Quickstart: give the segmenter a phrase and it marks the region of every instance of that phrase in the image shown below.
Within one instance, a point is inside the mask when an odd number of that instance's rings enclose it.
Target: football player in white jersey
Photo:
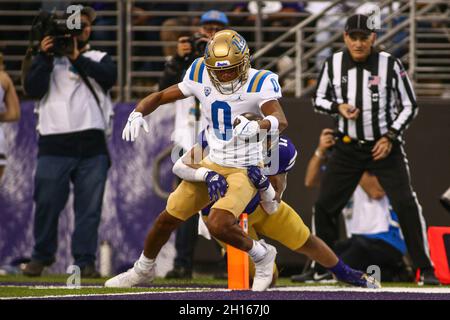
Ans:
[[[133,141],[137,138],[141,127],[148,132],[148,126],[143,117],[149,114],[161,105],[191,96],[198,98],[202,106],[202,115],[207,122],[206,135],[210,149],[210,155],[201,161],[202,169],[189,181],[183,181],[169,197],[166,208],[157,218],[146,238],[143,252],[133,268],[107,281],[105,287],[129,287],[150,282],[154,277],[156,256],[171,234],[181,223],[215,200],[208,219],[208,229],[214,237],[248,253],[255,263],[255,276],[252,289],[258,292],[267,289],[272,280],[272,272],[276,255],[276,249],[262,240],[254,242],[236,223],[236,219],[258,191],[248,178],[246,167],[260,165],[262,160],[262,141],[256,137],[264,136],[264,132],[275,132],[284,130],[287,126],[287,121],[278,100],[282,95],[277,75],[267,70],[257,70],[250,68],[249,49],[244,38],[233,30],[224,30],[217,33],[207,45],[204,57],[195,60],[187,72],[183,81],[162,91],[151,94],[142,100],[130,115],[122,135],[123,140]],[[250,112],[262,115],[264,120],[250,121],[239,114]]]

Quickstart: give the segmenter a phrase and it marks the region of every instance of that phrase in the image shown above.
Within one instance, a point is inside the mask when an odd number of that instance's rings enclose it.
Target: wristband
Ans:
[[[269,183],[269,187],[265,190],[260,191],[261,202],[262,201],[273,201],[274,197],[275,197],[276,193],[272,185],[270,184]]]
[[[212,171],[208,169],[203,167],[201,167],[197,169],[195,173],[195,180],[198,181],[205,181],[206,176],[209,171]]]
[[[279,122],[277,118],[271,115],[267,116],[262,120],[267,120],[269,121],[271,125],[270,129],[270,133],[276,133],[278,129],[279,125]]]
[[[385,136],[383,137],[385,137],[392,143],[396,141],[397,139],[398,134],[392,129],[389,129],[387,133],[383,135]]]

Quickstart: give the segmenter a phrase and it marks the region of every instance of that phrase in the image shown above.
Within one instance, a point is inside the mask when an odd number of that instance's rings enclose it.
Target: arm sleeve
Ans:
[[[33,59],[30,69],[25,78],[24,84],[24,88],[26,92],[30,97],[40,99],[47,93],[49,89],[51,72],[53,71],[53,58],[44,54],[45,53],[38,53]]]
[[[270,183],[269,188],[263,191],[260,191],[261,201],[261,205],[266,213],[270,215],[274,213],[278,210],[280,204],[275,200],[273,200],[275,196],[276,193],[272,185]]]
[[[117,68],[115,63],[114,63],[109,55],[105,55],[99,62],[94,61],[87,57],[80,55],[73,63],[76,68],[82,68],[87,75],[95,80],[102,88],[105,92],[112,88],[112,86],[116,83],[117,77]]]
[[[401,109],[390,128],[397,133],[400,134],[406,129],[418,113],[418,108],[415,95],[408,75],[401,62],[397,59],[394,65],[394,72],[396,80],[396,90]]]
[[[205,180],[205,176],[210,170],[207,169],[202,167],[197,169],[192,168],[183,163],[182,158],[179,158],[176,162],[173,167],[172,172],[180,178],[187,181],[196,182],[204,182]]]
[[[315,93],[313,99],[314,110],[319,113],[334,114],[338,113],[338,102],[333,101],[330,93],[330,89],[332,84],[329,78],[328,67],[329,69],[329,60],[324,63],[324,65],[319,76]]]

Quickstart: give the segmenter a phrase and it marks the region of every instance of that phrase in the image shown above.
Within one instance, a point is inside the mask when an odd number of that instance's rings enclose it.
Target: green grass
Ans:
[[[101,294],[105,294],[120,293],[120,294],[127,293],[148,292],[169,291],[173,290],[175,289],[152,288],[153,289],[137,288],[122,289],[104,288],[88,288],[72,289],[56,288],[54,289],[50,288],[14,287],[10,287],[6,286],[4,287],[0,287],[0,297],[6,298],[7,297],[36,297],[49,296],[72,295]]]
[[[200,276],[202,277],[196,277],[192,279],[172,279],[156,278],[153,282],[154,285],[161,285],[168,286],[172,285],[189,287],[190,286],[200,285],[205,286],[227,286],[227,280],[223,279],[217,279],[210,277]],[[67,280],[68,275],[51,275],[33,278],[22,275],[9,275],[5,276],[0,276],[0,283],[32,283],[38,285],[42,283],[48,284],[49,283],[56,285],[65,285]],[[300,286],[323,285],[321,284],[308,284],[294,283],[288,278],[279,278],[277,282],[277,286]],[[81,285],[97,285],[102,286],[107,279],[107,278],[94,279],[82,278],[81,281]]]
[[[33,297],[48,296],[71,295],[98,294],[124,293],[135,292],[150,292],[169,291],[183,289],[182,287],[191,287],[196,285],[209,286],[221,286],[226,287],[228,281],[204,277],[187,280],[168,279],[158,278],[152,283],[156,286],[160,285],[165,287],[159,288],[155,287],[149,288],[132,288],[128,289],[100,288],[60,288],[60,286],[65,286],[68,275],[48,275],[40,277],[32,278],[22,275],[8,275],[6,276],[0,276],[0,282],[4,284],[0,288],[0,298],[13,297]],[[81,285],[96,286],[102,286],[107,278],[93,279],[81,279]],[[56,286],[56,288],[47,288],[38,286]],[[171,285],[176,286],[182,288],[170,288]]]
[[[33,283],[37,284],[44,283],[65,284],[69,275],[46,275],[39,277],[29,277],[22,275],[7,275],[5,276],[0,276],[0,282],[5,283]],[[81,282],[82,284],[103,285],[107,278],[101,278],[99,279],[82,279]]]
[[[64,288],[59,287],[66,285],[67,275],[49,275],[36,278],[32,278],[21,275],[9,275],[7,276],[0,276],[0,282],[4,284],[0,288],[0,298],[15,297],[34,297],[49,296],[72,295],[100,294],[150,292],[169,291],[202,285],[206,287],[211,286],[220,286],[226,288],[227,281],[215,279],[211,277],[199,277],[189,280],[166,279],[160,278],[155,279],[153,283],[156,287],[148,288],[140,288],[118,289],[100,287],[104,284],[106,278],[96,279],[81,279],[81,285],[100,286],[97,288],[80,288],[78,289]],[[288,286],[324,286],[324,284],[312,284],[294,283],[288,278],[278,278],[277,287]],[[382,283],[384,288],[392,287],[417,288],[416,283]],[[55,288],[43,287],[48,285],[55,286]],[[178,287],[179,288],[170,288],[171,285]],[[158,289],[158,285],[164,286]],[[423,286],[427,288],[433,286]],[[441,286],[445,288],[450,286]]]
[[[29,277],[22,275],[9,275],[5,276],[0,276],[0,283],[31,283],[35,284],[46,283],[65,285],[68,277],[68,275],[50,275],[39,277]],[[227,280],[223,280],[215,279],[211,277],[198,277],[200,278],[177,280],[179,279],[172,279],[156,278],[153,282],[153,284],[158,285],[183,285],[187,286],[194,285],[202,285],[206,286],[211,285],[227,285]],[[87,278],[81,278],[81,285],[103,285],[108,278],[101,278],[97,279]]]
[[[27,277],[22,275],[10,275],[6,276],[0,276],[0,282],[4,284],[0,288],[0,298],[15,297],[35,297],[48,296],[71,295],[100,294],[122,293],[145,292],[174,291],[184,288],[168,288],[167,286],[173,285],[180,286],[189,287],[200,284],[206,286],[219,285],[226,286],[226,280],[218,280],[211,278],[206,278],[187,280],[169,280],[161,278],[155,279],[153,283],[156,286],[160,285],[165,287],[159,288],[155,287],[149,288],[133,288],[121,289],[98,287],[100,288],[62,288],[59,286],[66,286],[67,275],[51,275],[34,278]],[[102,286],[107,278],[101,278],[99,279],[81,279],[81,285]],[[43,287],[45,286],[55,286],[55,288]]]

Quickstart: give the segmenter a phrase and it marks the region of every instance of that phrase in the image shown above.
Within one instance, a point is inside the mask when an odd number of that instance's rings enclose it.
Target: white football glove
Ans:
[[[254,121],[249,121],[246,117],[242,116],[238,116],[236,119],[240,120],[240,123],[234,127],[234,135],[243,140],[250,138],[254,136],[260,132],[260,128],[258,122],[253,120]]]
[[[122,139],[128,141],[135,141],[135,140],[139,135],[140,127],[142,126],[146,133],[149,133],[149,130],[147,122],[143,119],[143,114],[140,112],[133,111],[129,116],[127,122],[127,123],[122,133]]]

